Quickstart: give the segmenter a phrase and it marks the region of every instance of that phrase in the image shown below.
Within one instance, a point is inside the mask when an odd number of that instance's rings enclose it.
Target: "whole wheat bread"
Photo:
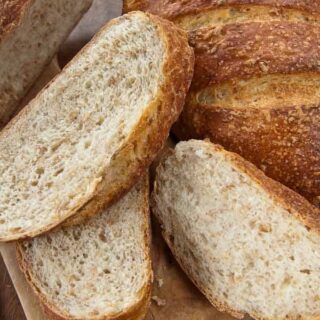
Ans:
[[[131,189],[121,200],[104,212],[90,219],[86,224],[64,228],[33,239],[21,242],[17,246],[18,260],[24,274],[42,303],[50,319],[81,319],[85,320],[102,319],[143,319],[150,301],[152,274],[150,252],[149,197],[148,179],[144,179]]]
[[[205,141],[191,140],[187,142],[182,142],[162,160],[157,172],[152,207],[163,228],[163,235],[177,260],[188,275],[214,306],[241,319],[246,313],[257,319],[318,319],[320,315],[320,279],[319,275],[320,255],[320,234],[319,211],[306,200],[294,192],[264,175],[261,171],[238,155],[226,151],[221,147]]]
[[[269,176],[292,188],[315,203],[320,203],[320,147],[319,143],[320,121],[320,93],[319,89],[320,77],[320,0],[224,0],[188,0],[184,1],[138,0],[124,0],[124,11],[143,10],[168,18],[189,32],[190,44],[194,47],[196,59],[193,83],[178,125],[174,127],[174,131],[181,140],[207,138],[231,151],[236,152],[255,164]]]
[[[68,0],[2,0],[0,3],[0,57],[1,61],[0,68],[0,128],[5,125],[18,108],[20,100],[23,98],[43,69],[52,59],[54,55],[67,36],[91,4],[93,0],[80,0],[76,1]]]
[[[137,12],[112,20],[94,38],[72,61],[0,134],[0,241],[8,241],[37,235],[51,229],[76,213],[76,219],[72,224],[79,223],[86,217],[93,215],[109,205],[132,186],[147,168],[167,138],[171,125],[177,118],[182,108],[185,96],[192,78],[193,66],[193,51],[188,45],[186,34],[169,22],[147,14]]]

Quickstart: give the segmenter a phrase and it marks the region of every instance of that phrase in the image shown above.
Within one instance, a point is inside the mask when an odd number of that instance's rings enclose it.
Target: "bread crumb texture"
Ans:
[[[91,199],[113,155],[120,150],[152,101],[163,82],[164,44],[159,38],[157,26],[145,15],[140,12],[119,18],[102,30],[91,42],[37,98],[31,102],[13,123],[0,135],[0,239],[16,238],[58,224]]]
[[[257,319],[307,319],[320,317],[320,286],[319,267],[320,263],[319,234],[302,223],[297,214],[293,214],[294,208],[283,205],[285,201],[263,187],[260,182],[238,165],[246,162],[239,157],[225,151],[220,147],[204,141],[189,140],[178,144],[174,152],[166,157],[158,169],[153,200],[153,209],[163,226],[163,234],[179,263],[194,282],[207,297],[219,310],[227,311],[240,318],[247,313]],[[301,216],[309,214],[300,212]]]
[[[1,61],[6,62],[0,64],[0,127],[3,127],[14,114],[18,108],[20,100],[23,98],[43,69],[51,60],[61,44],[75,25],[91,4],[92,0],[80,0],[76,1],[64,0],[8,0],[0,2],[0,53]]]
[[[151,280],[151,268],[147,235],[150,231],[148,220],[148,209],[145,205],[145,196],[147,189],[141,182],[116,204],[104,212],[92,218],[87,224],[60,229],[49,234],[19,243],[22,266],[37,293],[45,304],[57,314],[68,319],[110,319],[133,307],[141,301],[142,295],[146,293],[146,288]]]

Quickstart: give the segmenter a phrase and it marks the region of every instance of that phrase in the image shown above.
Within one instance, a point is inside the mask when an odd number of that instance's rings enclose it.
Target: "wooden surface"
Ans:
[[[20,303],[7,271],[2,258],[0,254],[0,320],[24,320],[26,319],[24,314]]]
[[[63,44],[59,53],[59,60],[61,65],[63,65],[70,60],[85,43],[88,42],[98,29],[107,21],[113,17],[118,16],[121,12],[122,4],[120,0],[95,0],[91,8],[78,25],[70,35],[65,44]],[[4,264],[2,257],[0,256],[0,320],[26,320],[25,316],[9,275]]]

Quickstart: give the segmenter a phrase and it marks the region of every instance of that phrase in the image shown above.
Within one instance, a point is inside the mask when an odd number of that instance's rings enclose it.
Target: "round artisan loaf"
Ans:
[[[320,194],[320,113],[319,109],[320,95],[319,85],[320,81],[320,0],[303,1],[299,0],[231,0],[221,1],[217,0],[177,1],[127,1],[125,3],[125,10],[142,9],[167,17],[189,31],[189,41],[195,49],[196,59],[194,79],[183,113],[174,131],[180,139],[199,138],[207,137],[230,150],[238,153],[257,165],[269,176],[292,188],[316,203]]]

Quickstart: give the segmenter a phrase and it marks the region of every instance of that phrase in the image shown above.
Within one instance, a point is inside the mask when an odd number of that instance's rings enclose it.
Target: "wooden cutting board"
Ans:
[[[170,252],[161,237],[158,225],[153,221],[153,247],[152,251],[154,268],[154,282],[151,306],[146,320],[227,320],[232,318],[215,310],[187,278],[176,263]],[[62,64],[65,64],[92,36],[108,19],[115,17],[121,14],[122,1],[116,0],[94,0],[93,6],[75,30],[73,31],[68,40],[62,47],[59,57]],[[0,246],[0,251],[20,300],[26,316],[27,320],[46,320],[47,318],[43,313],[37,299],[21,273],[18,267],[15,254],[15,244],[4,244]],[[50,64],[22,104],[26,104],[59,70],[57,60],[55,60]],[[15,320],[20,320],[22,319],[11,318]]]

